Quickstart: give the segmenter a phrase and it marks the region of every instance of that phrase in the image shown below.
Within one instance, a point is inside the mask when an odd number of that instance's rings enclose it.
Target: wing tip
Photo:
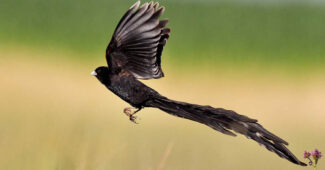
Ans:
[[[132,5],[129,9],[138,8],[140,5],[141,1],[139,0],[137,2]]]
[[[161,10],[161,14],[164,13],[165,9],[165,8],[166,7],[162,6],[157,10]]]
[[[159,6],[159,2],[155,2],[153,6],[155,10],[157,10]]]
[[[147,9],[149,7],[149,3],[147,2],[146,2],[139,8],[143,8]]]

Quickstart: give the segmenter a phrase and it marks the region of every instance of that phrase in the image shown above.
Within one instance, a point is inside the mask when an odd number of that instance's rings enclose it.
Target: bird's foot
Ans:
[[[132,112],[132,109],[137,109],[132,107],[127,107],[125,108],[124,108],[123,112],[128,116],[130,121],[136,124],[139,124],[137,120],[141,119],[137,116],[134,115],[141,109],[135,110],[137,111]]]
[[[130,114],[129,120],[134,123],[137,124],[139,124],[138,120],[141,119],[137,117],[139,116],[131,115]]]

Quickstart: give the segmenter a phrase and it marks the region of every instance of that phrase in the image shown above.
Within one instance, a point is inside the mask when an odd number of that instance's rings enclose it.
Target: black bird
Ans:
[[[136,117],[134,114],[145,107],[150,107],[157,108],[172,115],[201,123],[206,125],[218,131],[231,136],[236,136],[235,132],[245,135],[246,137],[254,140],[267,149],[295,164],[306,166],[306,164],[300,161],[285,147],[288,143],[265,129],[256,120],[229,110],[221,108],[214,108],[210,106],[205,106],[176,101],[167,98],[161,95],[156,91],[142,83],[137,79],[157,79],[164,76],[161,66],[161,57],[164,46],[170,34],[170,29],[166,27],[168,19],[158,20],[163,13],[165,8],[159,6],[158,2],[145,3],[139,8],[140,2],[139,0],[127,11],[119,22],[117,26],[110,42],[106,50],[106,58],[108,67],[104,66],[98,67],[92,73],[99,81],[115,94],[138,110],[132,113],[130,108],[125,108],[124,111],[129,117],[131,121],[135,122]]]

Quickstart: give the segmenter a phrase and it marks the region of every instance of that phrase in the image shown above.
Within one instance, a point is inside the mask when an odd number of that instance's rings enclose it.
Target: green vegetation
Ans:
[[[193,65],[198,62],[205,62],[212,67],[219,67],[233,65],[244,65],[255,64],[265,66],[289,66],[306,70],[312,67],[325,66],[325,21],[325,7],[305,4],[261,5],[250,3],[223,2],[217,3],[188,3],[169,1],[162,1],[161,4],[167,7],[164,17],[170,18],[170,25],[172,29],[171,38],[166,48],[163,62]],[[0,44],[19,44],[57,51],[71,51],[77,54],[78,59],[82,58],[86,60],[91,59],[95,56],[101,58],[116,24],[125,10],[134,2],[132,1],[105,0],[93,1],[61,0],[44,1],[36,0],[22,1],[18,3],[11,0],[4,0],[0,6]]]

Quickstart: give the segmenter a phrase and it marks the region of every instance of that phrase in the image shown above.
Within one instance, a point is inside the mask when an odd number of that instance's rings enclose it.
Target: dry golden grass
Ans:
[[[292,164],[259,146],[253,141],[240,136],[235,138],[223,135],[207,127],[196,123],[171,116],[156,109],[145,109],[138,114],[142,119],[139,125],[132,124],[121,110],[128,105],[117,97],[105,89],[90,73],[97,65],[104,64],[104,60],[88,64],[59,59],[54,61],[44,55],[65,55],[63,54],[49,54],[29,51],[13,52],[0,52],[1,59],[0,64],[0,87],[1,91],[0,102],[0,169],[9,170],[82,170],[133,169],[146,170],[167,169],[172,170],[184,169],[188,170],[207,169],[262,169],[266,170],[281,169],[303,169]],[[249,74],[236,70],[232,73],[213,72],[203,71],[195,73],[192,69],[190,74],[165,67],[166,78],[144,82],[170,98],[195,103],[227,108],[257,119],[269,130],[282,137],[290,143],[289,147],[300,159],[305,148],[310,150],[317,146],[321,151],[325,151],[325,136],[323,132],[325,120],[325,80],[323,75],[319,74],[298,75],[294,77],[287,75],[281,75],[276,72],[272,73]],[[320,160],[319,170],[324,167],[325,162]]]

